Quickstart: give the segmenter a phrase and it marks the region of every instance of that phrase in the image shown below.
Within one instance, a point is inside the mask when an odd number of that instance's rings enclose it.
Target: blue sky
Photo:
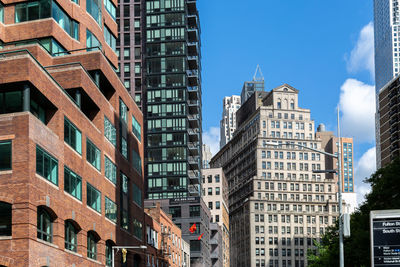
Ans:
[[[258,63],[264,75],[267,91],[286,82],[299,90],[299,106],[310,109],[316,124],[324,123],[329,130],[336,131],[336,113],[335,109],[339,102],[342,110],[342,133],[355,138],[355,150],[356,184],[362,194],[368,190],[362,183],[363,178],[374,171],[374,162],[373,114],[373,62],[373,27],[370,23],[373,19],[373,11],[372,0],[339,0],[331,1],[311,0],[299,1],[253,0],[249,1],[237,0],[225,1],[221,0],[211,1],[200,0],[198,4],[201,24],[202,52],[203,132],[203,140],[216,148],[222,109],[222,100],[224,96],[240,93],[244,81],[251,80]]]

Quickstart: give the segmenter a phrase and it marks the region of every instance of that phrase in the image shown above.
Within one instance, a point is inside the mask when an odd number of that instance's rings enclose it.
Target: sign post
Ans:
[[[370,211],[370,223],[371,245],[371,266],[374,267],[386,266],[389,267],[400,267],[400,210],[379,210],[375,211]]]

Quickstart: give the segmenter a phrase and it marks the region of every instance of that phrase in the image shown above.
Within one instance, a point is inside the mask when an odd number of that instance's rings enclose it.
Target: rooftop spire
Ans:
[[[253,81],[264,81],[264,77],[263,75],[260,67],[258,63],[256,69],[254,76],[253,77]]]

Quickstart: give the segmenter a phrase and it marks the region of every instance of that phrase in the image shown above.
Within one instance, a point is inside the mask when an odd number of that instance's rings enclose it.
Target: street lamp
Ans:
[[[147,246],[143,245],[139,246],[112,246],[112,267],[115,267],[115,261],[114,263],[115,253],[118,253],[119,248],[120,249],[124,250],[129,249],[147,249]],[[114,254],[114,250],[116,250],[115,252]]]
[[[342,186],[341,173],[342,169],[341,162],[341,153],[342,141],[340,135],[339,112],[339,106],[337,109],[337,118],[338,138],[339,140],[338,153],[334,154],[308,147],[300,144],[290,143],[286,143],[287,146],[293,145],[313,151],[332,157],[337,159],[338,163],[338,172],[337,170],[338,177],[338,184],[339,190],[338,194],[339,210],[339,235],[340,263],[340,267],[344,267],[344,256],[343,233],[343,227],[342,194]],[[269,143],[268,141],[264,144],[275,146],[281,146],[282,144],[275,142],[270,141]],[[316,170],[315,173],[320,172],[320,173],[325,172],[333,173],[337,171],[335,170]]]

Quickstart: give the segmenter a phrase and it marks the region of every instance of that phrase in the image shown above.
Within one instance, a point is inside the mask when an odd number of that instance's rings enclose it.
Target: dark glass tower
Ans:
[[[200,31],[196,0],[157,0],[155,1],[146,1],[145,14],[145,56],[146,68],[145,73],[146,79],[146,102],[145,106],[147,139],[146,147],[147,162],[146,160],[147,194],[147,199],[160,199],[186,197],[190,195],[199,195],[200,162],[201,154],[201,104],[199,31]]]

